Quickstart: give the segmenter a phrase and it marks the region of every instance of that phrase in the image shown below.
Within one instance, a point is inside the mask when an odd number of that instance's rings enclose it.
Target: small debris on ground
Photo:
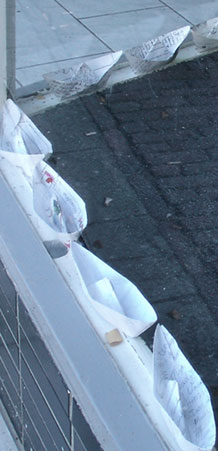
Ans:
[[[93,131],[92,132],[88,132],[84,134],[87,136],[92,136],[97,134],[97,132]]]
[[[165,119],[169,117],[169,113],[168,113],[164,111],[161,113],[162,119]]]
[[[110,204],[113,200],[113,199],[109,197],[105,197],[104,200],[104,204],[106,207],[110,205]]]
[[[168,316],[169,316],[173,319],[177,320],[181,319],[181,315],[180,312],[179,312],[175,309],[172,310],[168,312]]]
[[[55,156],[53,156],[49,158],[49,162],[52,164],[56,165],[57,164],[57,160]]]
[[[174,229],[181,230],[182,230],[182,226],[175,224],[171,224],[171,225]]]
[[[39,94],[35,97],[39,100],[44,100],[45,99],[45,95]]]
[[[110,345],[110,346],[114,346],[118,345],[123,342],[123,338],[120,333],[118,329],[114,329],[105,334],[107,341]]]
[[[100,240],[96,240],[93,242],[93,246],[99,249],[103,248],[102,242]]]

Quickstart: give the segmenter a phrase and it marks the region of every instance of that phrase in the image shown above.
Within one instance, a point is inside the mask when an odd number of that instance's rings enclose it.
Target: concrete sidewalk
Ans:
[[[197,24],[211,18],[218,16],[218,5],[216,1],[196,0],[191,1],[185,0],[181,1],[175,0],[142,0],[132,1],[116,0],[100,2],[95,0],[91,0],[87,3],[76,0],[40,0],[36,1],[30,0],[16,0],[16,70],[17,88],[41,81],[45,73],[62,68],[68,68],[75,64],[93,57],[112,51],[123,50],[183,26]]]

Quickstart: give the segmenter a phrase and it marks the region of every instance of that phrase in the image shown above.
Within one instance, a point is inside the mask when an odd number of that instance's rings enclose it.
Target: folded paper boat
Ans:
[[[213,447],[215,443],[216,430],[213,411],[209,392],[199,376],[188,361],[179,348],[176,341],[164,326],[158,325],[155,332],[153,351],[154,361],[154,394],[159,402],[168,414],[165,418],[166,424],[170,433],[174,436],[179,446],[178,449],[183,449],[187,451],[210,451]]]
[[[72,243],[72,254],[80,274],[87,289],[90,301],[97,312],[107,321],[130,337],[136,337],[151,326],[157,320],[157,316],[153,308],[134,284],[127,279],[89,251],[76,243]]]
[[[4,151],[0,151],[0,168],[8,182],[11,183],[15,193],[29,217],[40,234],[50,254],[54,259],[66,254],[66,246],[69,250],[72,240],[77,239],[79,235],[87,224],[87,215],[85,203],[82,199],[48,164],[43,161],[44,154],[20,154]]]
[[[80,64],[67,69],[62,69],[55,72],[48,73],[44,75],[45,80],[47,81],[50,87],[56,95],[65,98],[82,92],[94,87],[95,86],[106,81],[115,65],[118,63],[123,54],[122,50],[117,52],[112,52],[100,57],[92,59]]]
[[[173,59],[175,55],[177,50],[187,37],[190,32],[190,26],[186,26],[159,36],[149,41],[144,42],[142,45],[125,50],[125,55],[129,63],[133,70],[137,74],[148,73],[163,67]]]
[[[85,203],[79,195],[62,179],[57,172],[53,170],[50,166],[43,161],[40,161],[33,172],[33,180],[32,184],[33,192],[33,203],[36,213],[54,230],[60,233],[67,233],[76,235],[81,233],[87,224],[87,216]]]
[[[34,124],[19,108],[10,98],[4,104],[0,114],[0,149],[9,152],[21,154],[43,154],[44,158],[48,157],[53,153],[51,144],[43,134],[38,129]]]

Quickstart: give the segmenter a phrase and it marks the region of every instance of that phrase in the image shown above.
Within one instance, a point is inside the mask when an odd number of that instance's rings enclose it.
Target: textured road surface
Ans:
[[[53,167],[74,187],[87,203],[89,224],[83,235],[88,248],[134,282],[156,309],[160,320],[175,337],[185,354],[208,386],[216,414],[218,413],[218,264],[218,226],[217,221],[218,199],[218,88],[217,76],[218,53],[201,59],[182,64],[128,83],[117,85],[109,92],[97,93],[60,106],[33,117],[34,122],[53,144],[54,154],[50,161]],[[143,334],[143,338],[151,347],[153,328]],[[109,206],[105,206],[104,200],[107,196],[113,199]]]

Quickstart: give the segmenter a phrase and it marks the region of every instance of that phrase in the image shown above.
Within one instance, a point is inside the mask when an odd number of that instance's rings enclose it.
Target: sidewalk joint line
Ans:
[[[110,13],[98,14],[91,16],[86,16],[78,18],[80,19],[80,20],[96,18],[101,17],[117,15],[121,14],[125,14],[134,12],[151,10],[156,9],[164,8],[164,6],[153,6],[155,7],[140,8],[132,10],[120,11]]]
[[[164,0],[159,0],[164,6],[168,8],[182,18],[188,22],[193,26],[195,24],[193,23],[188,19],[173,8],[167,4]]]
[[[89,27],[82,23],[82,21],[80,19],[73,15],[73,13],[66,8],[57,0],[55,0],[56,3],[68,13],[83,27],[97,39],[112,52],[114,52],[114,50],[102,39],[93,32]]]
[[[69,61],[73,61],[82,58],[92,57],[96,57],[97,58],[100,54],[100,56],[108,53],[110,53],[106,51],[104,52],[91,54],[83,56],[79,56],[71,58],[62,59],[62,60],[51,61],[39,64],[29,65],[30,66],[17,67],[16,70],[21,70],[36,67],[40,67],[46,65],[62,62]]]

